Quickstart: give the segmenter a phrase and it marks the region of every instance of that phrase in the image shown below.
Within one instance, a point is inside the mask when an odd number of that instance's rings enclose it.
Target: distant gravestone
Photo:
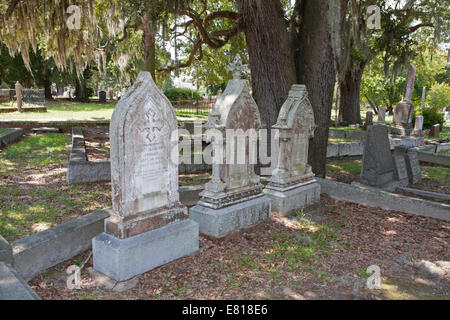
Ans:
[[[107,95],[105,91],[100,91],[99,94],[99,102],[102,103],[106,103],[107,99],[106,100],[107,96]]]
[[[285,215],[298,212],[303,209],[307,211],[320,201],[320,186],[315,179],[311,167],[308,163],[308,159],[309,139],[313,137],[316,128],[313,110],[308,97],[306,86],[302,85],[293,85],[286,101],[281,108],[278,118],[277,123],[273,126],[273,130],[278,130],[280,139],[280,144],[278,156],[274,170],[267,186],[264,191],[268,197],[272,200],[272,210]]]
[[[377,123],[382,125],[385,124],[386,114],[386,109],[382,107],[380,107],[378,113],[378,119]]]
[[[364,148],[361,173],[360,178],[362,183],[372,186],[383,188],[394,181],[394,164],[389,141],[387,127],[380,125],[374,125],[368,127],[364,142]]]
[[[421,101],[421,108],[423,109],[425,105],[426,97],[426,87],[423,87]]]
[[[364,128],[367,128],[368,126],[373,125],[373,112],[371,111],[367,111],[366,114],[366,118],[364,124]]]
[[[399,181],[400,185],[402,186],[406,186],[409,184],[409,180],[405,157],[401,155],[397,155],[393,157],[395,172],[395,180]]]
[[[416,116],[414,129],[412,133],[413,136],[423,136],[423,127],[424,117],[422,116]]]
[[[436,124],[431,127],[430,136],[433,137],[439,137],[440,133],[440,124]]]
[[[178,164],[171,161],[171,150],[177,147],[177,139],[173,140],[173,133],[177,128],[177,120],[170,102],[159,90],[148,72],[141,72],[133,85],[116,106],[113,113],[110,128],[112,202],[113,206],[111,216],[105,222],[105,232],[93,239],[94,268],[99,271],[119,281],[126,280],[173,260],[192,253],[198,250],[198,225],[188,218],[187,208],[180,203],[178,189]]]
[[[228,70],[233,73],[233,79],[229,81],[223,94],[219,97],[210,114],[206,126],[207,131],[216,135],[211,139],[214,147],[214,157],[212,165],[212,179],[205,185],[205,189],[200,195],[200,200],[196,206],[190,209],[190,217],[200,224],[200,232],[214,238],[221,238],[270,218],[270,200],[263,194],[263,186],[260,182],[260,178],[255,172],[254,165],[257,161],[251,161],[252,155],[256,155],[257,139],[256,133],[262,127],[258,108],[250,93],[246,80],[241,79],[241,72],[247,68],[241,63],[240,58],[236,58]],[[239,155],[244,155],[242,159]]]
[[[414,107],[411,101],[414,88],[414,84],[416,73],[416,69],[411,63],[408,69],[408,73],[405,87],[402,101],[395,107],[394,111],[393,126],[399,128],[402,134],[410,134],[412,130],[412,119],[414,111]]]

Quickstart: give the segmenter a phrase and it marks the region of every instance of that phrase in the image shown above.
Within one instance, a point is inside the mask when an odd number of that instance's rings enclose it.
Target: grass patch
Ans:
[[[362,167],[362,165],[361,160],[345,161],[340,161],[336,160],[338,161],[332,161],[328,163],[327,164],[327,172],[331,173],[332,174],[340,174],[344,173],[345,174],[356,175],[360,174]]]
[[[337,143],[354,142],[360,142],[360,140],[348,138],[334,137],[330,136],[328,140],[329,143]]]
[[[422,177],[438,181],[440,183],[438,184],[446,185],[450,184],[450,168],[445,167],[422,167]]]
[[[46,104],[47,112],[29,112],[23,113],[15,112],[2,114],[2,120],[45,120],[56,119],[64,121],[67,120],[110,120],[116,104],[116,102],[112,103],[98,104],[100,103],[77,103],[65,101],[54,101]],[[190,117],[207,118],[209,114],[209,111],[199,110],[198,115],[196,110],[191,110],[175,109],[175,112],[178,117]],[[11,103],[2,103],[0,106],[11,107]],[[25,107],[32,107],[33,105],[24,104]]]
[[[106,184],[84,185],[66,185],[65,180],[65,173],[61,171],[59,166],[53,167],[48,165],[63,163],[68,160],[68,151],[70,147],[70,136],[52,133],[42,135],[28,136],[21,141],[6,148],[0,154],[0,234],[9,241],[13,241],[36,232],[42,231],[79,216],[107,206],[111,202],[110,187]]]
[[[0,128],[0,135],[5,133],[9,131],[11,130],[9,129],[8,129]]]
[[[1,162],[0,165],[0,174],[19,168],[38,168],[49,164],[62,162],[67,160],[67,155],[65,152],[69,146],[71,140],[69,136],[52,133],[50,133],[43,135],[39,135],[27,137],[21,141],[6,148],[0,155]]]

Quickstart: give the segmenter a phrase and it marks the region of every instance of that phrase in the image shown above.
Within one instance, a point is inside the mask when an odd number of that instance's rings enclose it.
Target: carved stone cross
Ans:
[[[236,55],[236,56],[232,63],[227,67],[227,71],[233,73],[233,79],[241,79],[241,73],[244,72],[248,72],[248,65],[243,65],[242,62],[241,57],[238,55]]]

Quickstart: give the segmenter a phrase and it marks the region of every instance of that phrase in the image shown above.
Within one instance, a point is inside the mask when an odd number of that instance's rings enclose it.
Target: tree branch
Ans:
[[[407,29],[407,33],[410,34],[408,33],[412,33],[414,32],[420,28],[425,27],[433,27],[434,29],[434,24],[430,23],[422,23],[418,24]]]

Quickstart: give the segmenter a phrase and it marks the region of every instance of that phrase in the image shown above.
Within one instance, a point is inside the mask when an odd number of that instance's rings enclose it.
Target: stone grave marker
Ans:
[[[423,116],[419,116],[421,115],[417,116],[416,117],[414,129],[411,135],[416,136],[423,136],[423,123],[424,119]]]
[[[103,91],[103,90],[99,92],[99,102],[102,103],[106,103],[106,100],[107,96],[106,91]]]
[[[439,137],[440,133],[440,124],[436,124],[431,127],[430,136],[433,137]]]
[[[371,111],[367,111],[366,113],[366,117],[364,125],[365,129],[366,128],[371,125],[373,125],[373,112]]]
[[[308,157],[309,139],[313,137],[316,128],[313,110],[309,100],[306,86],[302,85],[293,85],[286,101],[283,105],[280,111],[277,122],[272,128],[279,131],[280,143],[278,157],[274,170],[267,186],[264,191],[268,197],[272,200],[272,210],[285,215],[295,213],[302,209],[309,211],[317,206],[320,199],[320,186],[315,179],[311,167],[308,163]]]
[[[393,159],[394,163],[395,173],[395,180],[399,181],[400,186],[407,186],[409,183],[409,178],[406,165],[405,157],[401,155],[394,155]]]
[[[398,129],[399,133],[405,135],[409,135],[412,130],[412,118],[414,111],[414,107],[411,101],[412,96],[414,88],[414,84],[416,73],[416,69],[411,63],[409,66],[406,83],[405,87],[402,101],[395,107],[394,112],[394,116],[393,123],[394,127]]]
[[[389,186],[394,180],[394,163],[390,148],[387,127],[382,125],[374,125],[368,127],[364,140],[364,149],[362,162],[362,168],[360,176],[361,182],[371,186],[383,188],[389,188]]]
[[[412,151],[408,151],[405,157],[407,170],[409,178],[410,183],[413,184],[420,182],[421,178],[421,171],[419,159],[417,153],[417,152]]]
[[[16,104],[18,112],[22,112],[23,111],[22,108],[23,104],[22,95],[22,85],[21,85],[18,80],[15,85],[16,93]]]
[[[206,124],[207,131],[216,133],[215,137],[209,137],[213,144],[214,156],[212,167],[212,179],[205,185],[205,189],[200,195],[200,200],[196,206],[190,209],[190,218],[199,223],[200,232],[214,238],[222,238],[239,230],[269,219],[271,210],[270,199],[263,194],[263,186],[260,182],[260,178],[255,172],[254,165],[257,161],[249,161],[252,154],[256,156],[257,138],[252,132],[256,133],[262,127],[258,108],[250,93],[246,80],[241,79],[241,72],[246,69],[238,56],[227,70],[233,72],[233,79],[229,81],[227,87],[214,106]],[[238,161],[239,153],[245,155],[244,161]]]
[[[413,184],[418,183],[421,179],[421,172],[420,163],[418,157],[417,152],[411,148],[406,146],[399,146],[394,148],[394,157],[403,157],[404,159],[409,183]]]
[[[421,108],[423,109],[425,105],[426,97],[426,87],[423,87],[421,101]]]
[[[178,134],[173,134],[177,128],[177,120],[170,101],[159,91],[149,72],[141,72],[135,82],[115,107],[110,126],[112,202],[113,204],[111,216],[105,222],[105,232],[93,239],[94,268],[118,281],[126,280],[166,263],[194,252],[198,250],[198,224],[189,219],[187,208],[180,203],[178,189],[178,164],[171,160],[171,151],[177,147]]]
[[[378,118],[377,123],[382,125],[385,124],[386,114],[386,109],[382,107],[380,107],[378,113]]]

